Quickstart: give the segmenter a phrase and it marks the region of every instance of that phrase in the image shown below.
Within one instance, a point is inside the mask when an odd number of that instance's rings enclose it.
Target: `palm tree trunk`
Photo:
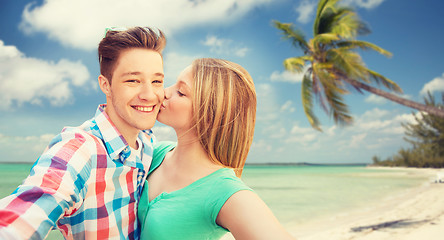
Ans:
[[[440,108],[423,104],[416,102],[403,98],[391,93],[378,89],[356,80],[345,77],[342,79],[346,82],[359,89],[362,89],[372,93],[390,100],[405,106],[416,109],[420,111],[426,112],[430,114],[438,116],[442,118],[444,118],[444,110]]]

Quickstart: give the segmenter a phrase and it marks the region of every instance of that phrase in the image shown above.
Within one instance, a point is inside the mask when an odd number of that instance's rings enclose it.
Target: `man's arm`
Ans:
[[[56,226],[56,222],[66,214],[69,214],[77,209],[83,200],[85,182],[89,175],[84,166],[88,163],[90,156],[85,137],[78,133],[64,132],[54,138],[45,152],[37,161],[34,165],[29,176],[26,179],[11,195],[0,200],[0,238],[11,239],[6,236],[13,236],[13,239],[44,239],[51,229]]]

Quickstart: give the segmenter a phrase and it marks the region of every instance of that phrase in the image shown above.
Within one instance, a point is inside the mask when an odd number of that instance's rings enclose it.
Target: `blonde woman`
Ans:
[[[157,119],[161,122],[174,128],[177,135],[177,143],[160,143],[155,147],[153,160],[148,179],[145,185],[138,208],[138,215],[142,227],[141,239],[159,240],[188,239],[219,239],[229,230],[236,239],[292,239],[262,200],[247,186],[240,179],[242,172],[253,138],[256,110],[256,95],[252,78],[246,70],[237,64],[225,60],[215,59],[197,59],[178,76],[177,83],[165,90],[165,99]]]

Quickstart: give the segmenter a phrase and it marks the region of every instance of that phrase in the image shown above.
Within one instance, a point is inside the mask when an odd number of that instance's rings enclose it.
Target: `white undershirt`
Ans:
[[[136,140],[137,145],[137,149],[135,149],[131,147],[130,146],[131,153],[129,157],[127,158],[130,159],[134,160],[135,163],[136,157],[140,157],[138,158],[141,159],[142,147],[143,149],[141,141],[138,137]]]

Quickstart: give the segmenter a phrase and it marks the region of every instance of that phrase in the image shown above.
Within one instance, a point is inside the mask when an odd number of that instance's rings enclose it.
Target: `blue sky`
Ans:
[[[253,77],[258,95],[258,111],[254,142],[247,162],[371,163],[371,156],[377,155],[384,158],[395,154],[400,148],[409,146],[403,139],[403,129],[399,123],[413,121],[413,110],[384,100],[369,94],[353,93],[345,98],[355,119],[354,125],[347,127],[338,127],[317,107],[316,112],[322,123],[323,132],[317,132],[311,128],[303,112],[300,96],[300,76],[285,72],[282,63],[285,58],[302,55],[300,51],[281,39],[280,32],[271,25],[272,20],[293,23],[305,32],[307,38],[311,38],[314,13],[317,1],[307,0],[222,0],[200,1],[193,0],[132,1],[79,0],[14,1],[0,0],[0,7],[0,161],[21,162],[32,162],[36,160],[53,136],[60,132],[64,126],[77,126],[93,116],[98,105],[105,102],[104,94],[98,89],[97,78],[99,72],[96,49],[106,27],[143,25],[160,28],[166,33],[168,41],[164,54],[166,81],[165,86],[172,85],[182,69],[189,65],[195,57],[214,57],[227,59],[238,63],[245,67]],[[425,91],[430,90],[438,97],[444,89],[444,29],[443,0],[418,1],[414,0],[342,0],[354,6],[363,20],[367,22],[372,30],[372,34],[359,38],[379,45],[394,54],[390,59],[375,53],[361,53],[368,67],[398,83],[404,91],[404,96],[416,101],[422,101]],[[158,140],[174,140],[174,133],[169,127],[156,123],[154,130]]]

